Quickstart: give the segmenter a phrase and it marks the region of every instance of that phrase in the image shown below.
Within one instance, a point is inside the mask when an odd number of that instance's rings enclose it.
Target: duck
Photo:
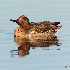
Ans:
[[[24,15],[20,16],[17,20],[13,20],[11,19],[9,20],[15,22],[21,27],[17,27],[14,31],[14,36],[17,36],[21,38],[26,37],[24,38],[28,38],[33,42],[34,40],[35,42],[37,38],[38,41],[38,39],[47,40],[53,40],[53,39],[55,36],[55,34],[59,28],[60,29],[62,26],[63,25],[59,26],[57,25],[61,23],[59,22],[51,22],[47,21],[39,22],[30,22],[28,18],[29,17],[27,17]]]

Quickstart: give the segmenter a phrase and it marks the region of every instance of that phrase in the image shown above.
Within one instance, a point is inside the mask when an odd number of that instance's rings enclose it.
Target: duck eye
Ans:
[[[29,19],[26,17],[23,19],[27,22],[29,22]]]

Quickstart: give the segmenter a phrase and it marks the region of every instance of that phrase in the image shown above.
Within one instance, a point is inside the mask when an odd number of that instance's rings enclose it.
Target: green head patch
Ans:
[[[29,23],[29,19],[26,17],[22,18],[27,22]]]

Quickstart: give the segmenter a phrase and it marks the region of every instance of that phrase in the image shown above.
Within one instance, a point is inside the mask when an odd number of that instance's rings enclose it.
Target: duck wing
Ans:
[[[44,32],[48,32],[50,29],[51,32],[55,32],[57,30],[61,28],[61,26],[56,26],[61,23],[59,22],[50,22],[45,21],[41,22],[36,22],[38,23],[32,22],[31,25],[31,29],[39,33]]]

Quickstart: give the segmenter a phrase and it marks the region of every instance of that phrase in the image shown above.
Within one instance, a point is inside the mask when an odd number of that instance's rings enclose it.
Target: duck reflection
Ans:
[[[13,53],[14,54],[11,54],[11,56],[12,57],[14,56],[12,55],[18,55],[22,57],[26,55],[29,55],[30,46],[28,42],[27,43],[26,39],[18,38],[19,37],[14,37],[14,41],[16,42],[18,46],[18,50],[11,50],[11,53],[12,53]],[[16,52],[16,54],[15,54],[13,52]]]
[[[21,56],[22,57],[28,55],[29,55],[29,51],[31,46],[33,50],[34,49],[37,47],[42,47],[40,48],[44,47],[48,47],[54,45],[59,46],[60,45],[59,42],[59,38],[58,40],[57,36],[52,36],[52,39],[50,40],[44,39],[46,40],[42,39],[37,39],[29,40],[29,38],[21,38],[21,36],[19,36],[19,37],[14,35],[14,43],[15,41],[18,46],[18,50],[11,50],[11,52],[12,54],[11,54],[13,58],[13,55],[17,55]],[[14,52],[18,52],[15,54],[14,53]],[[61,49],[56,49],[59,50]],[[47,50],[49,50],[48,48]]]
[[[23,56],[28,55],[30,53],[28,51],[30,50],[30,46],[29,45],[25,43],[25,44],[19,46],[18,49],[18,55]]]

